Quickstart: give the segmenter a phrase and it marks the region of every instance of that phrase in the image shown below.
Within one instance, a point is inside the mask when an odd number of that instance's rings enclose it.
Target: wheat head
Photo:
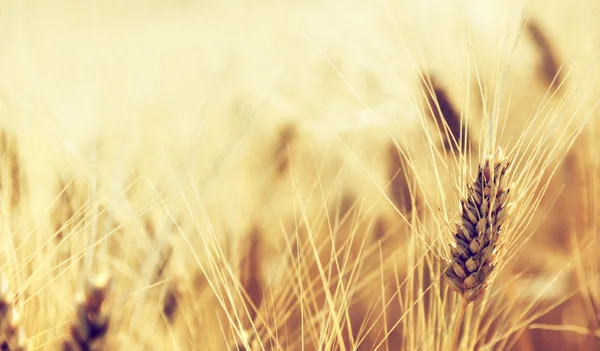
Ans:
[[[63,343],[63,350],[68,351],[85,350],[89,350],[103,339],[108,329],[109,321],[109,317],[102,307],[110,286],[110,280],[108,274],[103,274],[88,282],[85,287],[85,291],[77,295],[77,318],[71,327],[71,338],[67,340]]]
[[[453,259],[445,271],[445,275],[450,283],[451,287],[461,295],[465,303],[469,303],[478,299],[485,290],[489,278],[494,268],[494,258],[502,225],[506,217],[507,202],[510,189],[505,185],[505,175],[509,167],[509,163],[499,148],[494,155],[489,155],[479,167],[477,176],[473,182],[467,186],[467,196],[461,200],[461,218],[457,225],[454,242],[451,246],[451,255]]]

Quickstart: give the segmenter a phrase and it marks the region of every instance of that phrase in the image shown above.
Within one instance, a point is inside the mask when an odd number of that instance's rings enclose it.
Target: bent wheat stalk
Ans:
[[[458,339],[465,311],[468,305],[482,296],[488,285],[490,276],[495,266],[495,258],[498,241],[506,215],[508,194],[510,189],[505,186],[505,175],[509,167],[509,163],[499,148],[494,155],[490,155],[480,164],[477,176],[473,182],[467,186],[468,191],[466,197],[461,200],[461,220],[457,223],[457,227],[453,242],[450,249],[452,260],[445,271],[445,275],[452,288],[462,296],[462,303],[457,317],[451,349],[456,350],[458,346]]]

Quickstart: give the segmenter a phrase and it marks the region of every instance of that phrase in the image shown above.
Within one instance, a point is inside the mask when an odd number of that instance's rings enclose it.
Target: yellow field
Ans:
[[[600,28],[597,1],[381,1],[351,0],[293,1],[191,0],[118,2],[13,0],[0,5],[0,223],[0,260],[5,284],[0,284],[0,334],[3,350],[453,350],[498,350],[597,350],[600,346],[600,221],[600,161],[597,140],[600,135]],[[500,147],[510,165],[500,191],[510,189],[502,209],[489,199],[490,214],[506,216],[495,245],[486,238],[490,262],[471,245],[467,255],[479,263],[474,273],[482,280],[482,296],[467,305],[460,323],[463,296],[451,288],[446,269],[457,272],[450,247],[456,248],[457,221],[470,220],[460,200],[468,201],[477,172]],[[475,214],[482,221],[492,225],[492,215]]]

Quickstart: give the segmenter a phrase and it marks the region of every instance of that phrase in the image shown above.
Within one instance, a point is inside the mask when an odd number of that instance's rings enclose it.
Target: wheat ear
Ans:
[[[488,155],[480,165],[475,180],[468,184],[466,197],[461,200],[461,219],[457,224],[457,228],[450,249],[452,259],[445,271],[445,275],[451,287],[461,295],[462,302],[455,327],[452,350],[458,346],[458,336],[465,310],[468,304],[480,298],[488,285],[491,274],[495,266],[495,258],[502,225],[505,221],[508,205],[507,201],[510,188],[506,186],[506,173],[510,165],[499,147],[494,155]]]
[[[20,317],[14,305],[14,301],[15,297],[14,293],[10,290],[8,280],[5,276],[2,275],[0,283],[0,326],[2,341],[1,339],[0,349],[12,351],[24,351],[29,349],[27,338],[20,324]]]
[[[85,287],[85,290],[77,295],[77,316],[71,327],[71,333],[70,338],[63,343],[63,350],[68,351],[91,350],[93,345],[101,341],[105,335],[108,329],[109,317],[102,307],[110,286],[110,280],[108,275],[103,274],[88,282]]]

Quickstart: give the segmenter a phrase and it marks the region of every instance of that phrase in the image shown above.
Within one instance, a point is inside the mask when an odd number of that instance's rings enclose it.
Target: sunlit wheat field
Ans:
[[[293,1],[189,0],[74,1],[6,0],[0,4],[0,333],[1,350],[213,350],[217,351],[308,350],[598,350],[600,346],[600,158],[597,139],[600,135],[600,45],[599,2],[588,0],[569,3],[560,1],[320,0]]]

